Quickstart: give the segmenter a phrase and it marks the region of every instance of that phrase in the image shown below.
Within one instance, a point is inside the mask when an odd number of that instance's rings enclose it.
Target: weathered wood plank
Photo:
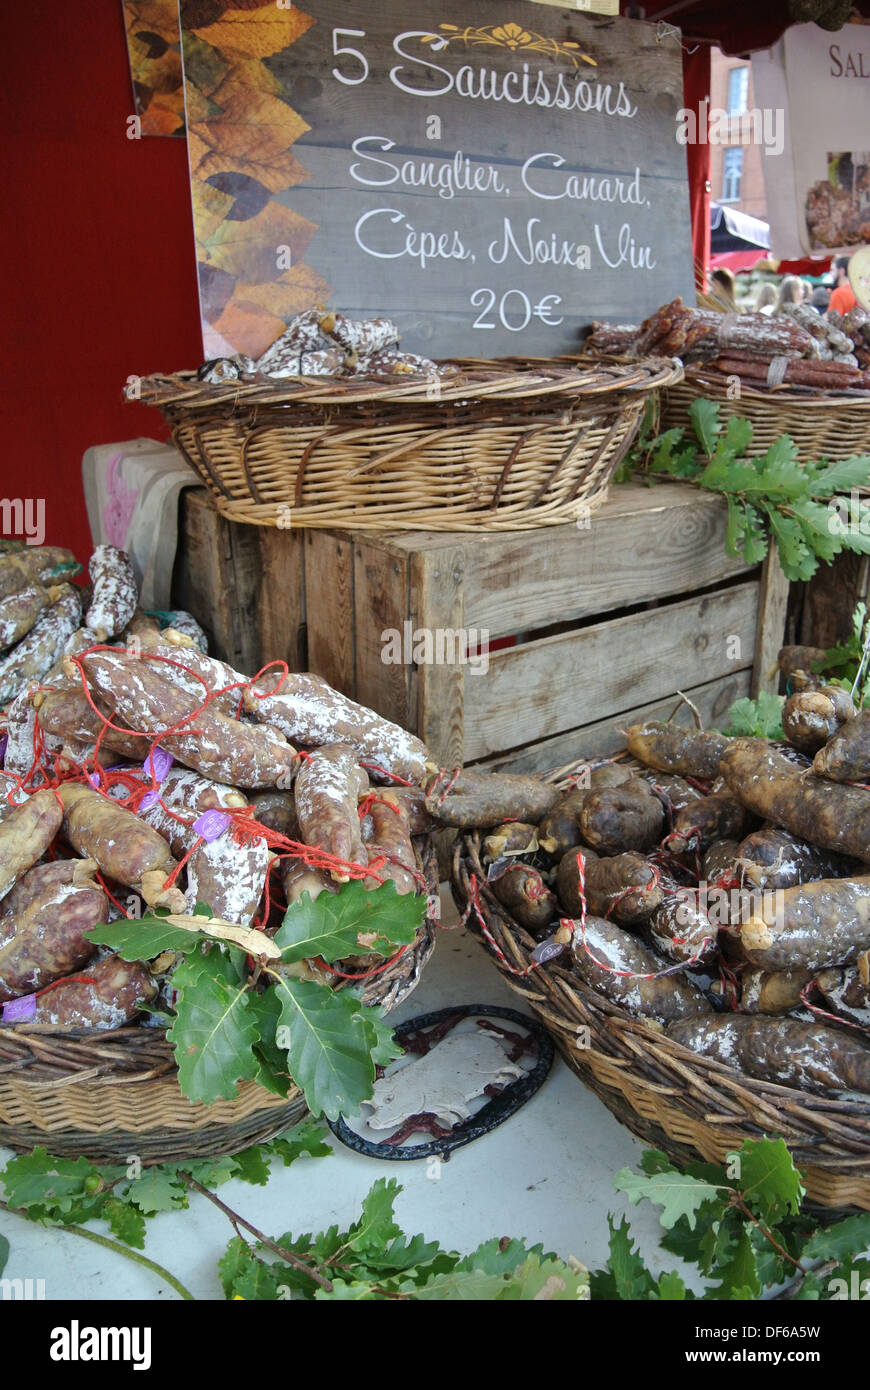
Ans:
[[[482,533],[471,537],[457,533],[388,533],[376,542],[407,553],[441,548],[452,543],[465,549],[466,623],[487,629],[494,639],[633,605],[645,598],[657,599],[707,587],[751,570],[743,562],[727,555],[724,546],[727,510],[723,500],[685,484],[662,485],[652,489],[636,483],[615,485],[604,503],[589,514],[588,529],[571,524],[528,532]]]
[[[598,721],[507,753],[494,755],[475,765],[482,769],[495,771],[536,772],[551,770],[580,757],[612,753],[625,744],[620,731],[633,722],[648,718],[667,719],[672,712],[679,697],[672,693],[665,699],[638,706]],[[683,691],[697,707],[706,728],[722,722],[732,701],[749,694],[751,671],[747,668],[702,685]],[[675,717],[681,722],[691,723],[690,711],[684,706]]]
[[[407,728],[413,717],[410,707],[410,667],[402,662],[385,661],[385,634],[396,631],[401,638],[408,613],[408,561],[398,556],[385,557],[376,544],[357,541],[354,545],[353,562],[354,584],[355,680],[354,699]]]
[[[758,612],[758,583],[743,583],[702,598],[692,598],[491,654],[488,674],[478,676],[473,696],[466,691],[464,760],[470,761],[578,726],[578,711],[588,723],[607,716],[614,710],[663,698],[676,686],[695,685],[730,673],[738,664],[730,652],[753,652]]]
[[[714,505],[718,502],[714,495],[686,482],[675,479],[662,479],[660,483],[650,486],[636,480],[612,485],[606,497],[593,511],[593,516],[612,519],[682,505],[692,500]],[[452,536],[442,531],[396,531],[377,532],[384,543],[404,551],[419,548],[436,548]],[[553,535],[567,528],[557,526],[542,529],[492,532],[482,530],[472,536],[473,542],[497,543],[506,537],[516,540],[525,538],[532,542],[545,534]],[[457,542],[469,539],[469,532],[460,532],[451,537]],[[370,537],[372,532],[359,532],[361,536]]]
[[[260,659],[261,648],[258,615],[261,590],[262,566],[259,538],[259,528],[245,525],[232,525],[229,529],[231,549],[231,564],[236,582],[236,591],[232,608],[233,662],[241,672],[255,673],[263,663]]]
[[[231,642],[231,598],[234,579],[219,586],[220,560],[229,557],[229,543],[223,532],[226,528],[204,489],[189,488],[182,491],[179,503],[179,537],[172,584],[172,600],[174,605],[192,613],[206,630],[211,649],[225,659]]]
[[[727,512],[722,499],[701,497],[696,489],[661,488],[660,501],[645,488],[646,506],[629,510],[606,504],[589,516],[589,528],[559,527],[533,537],[503,537],[500,547],[469,546],[466,611],[468,623],[488,628],[494,636],[525,631],[619,609],[646,599],[658,599],[716,584],[748,570],[748,566],[726,555],[724,542]]]
[[[291,671],[305,669],[306,657],[304,628],[306,607],[304,561],[304,534],[301,530],[287,531],[258,527],[262,570],[258,594],[257,627],[259,641],[258,666],[271,661],[285,661]],[[253,670],[260,669],[255,663]]]
[[[776,549],[772,544],[762,568],[759,599],[759,612],[753,666],[752,695],[755,699],[762,690],[776,694],[779,684],[779,672],[777,666],[777,655],[784,642],[784,637],[790,585],[783,572]]]
[[[356,627],[354,613],[353,544],[344,532],[306,530],[305,535],[304,562],[308,669],[322,676],[334,687],[351,698],[355,697],[355,659]]]
[[[459,546],[424,552],[411,558],[410,577],[410,620],[414,630],[427,632],[433,640],[440,633],[462,633],[456,644],[457,661],[452,663],[425,662],[416,664],[412,671],[412,690],[411,713],[416,708],[416,732],[428,746],[433,759],[443,766],[453,766],[462,763],[464,689],[468,669],[461,660],[465,650],[464,585],[465,548]],[[416,703],[412,697],[416,688]]]
[[[258,669],[259,642],[256,620],[260,574],[258,528],[229,524],[218,513],[205,489],[190,489],[182,493],[180,504],[179,548],[173,580],[173,601],[177,607],[190,611],[205,627],[213,654],[246,671]]]
[[[870,598],[870,558],[856,553],[842,552],[830,566],[821,564],[812,579],[805,584],[792,586],[792,603],[796,611],[795,641],[824,648],[835,646],[847,637],[851,628],[851,617],[857,602]]]

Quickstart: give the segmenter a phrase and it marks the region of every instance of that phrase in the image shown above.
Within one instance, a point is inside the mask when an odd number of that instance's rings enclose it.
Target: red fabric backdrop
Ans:
[[[3,90],[5,193],[0,232],[5,283],[0,401],[3,433],[0,496],[45,498],[47,543],[64,543],[86,559],[90,541],[80,475],[81,454],[91,444],[141,436],[166,437],[158,411],[123,401],[122,391],[127,375],[188,367],[202,360],[185,141],[171,138],[126,139],[126,119],[133,109],[120,0],[91,0],[78,4],[6,6],[3,34],[7,62]]]

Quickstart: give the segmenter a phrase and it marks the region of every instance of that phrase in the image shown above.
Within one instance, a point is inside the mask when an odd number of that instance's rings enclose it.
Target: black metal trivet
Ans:
[[[426,1143],[401,1145],[389,1141],[373,1142],[364,1138],[349,1127],[341,1115],[336,1121],[327,1121],[331,1130],[344,1145],[363,1155],[390,1161],[407,1161],[437,1156],[446,1161],[453,1150],[463,1146],[496,1128],[523,1106],[539,1089],[548,1075],[554,1061],[554,1046],[548,1033],[535,1018],[511,1009],[491,1006],[466,1005],[450,1007],[401,1022],[394,1030],[394,1038],[408,1052],[424,1055],[464,1018],[471,1016],[506,1020],[521,1026],[536,1047],[537,1059],[533,1068],[509,1084],[474,1115],[457,1125],[446,1135]]]

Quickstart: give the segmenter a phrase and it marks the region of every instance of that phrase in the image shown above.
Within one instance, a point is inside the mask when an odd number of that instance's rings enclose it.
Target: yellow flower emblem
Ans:
[[[563,42],[527,30],[515,22],[496,26],[467,26],[461,30],[454,24],[440,23],[441,36],[440,47],[456,42],[464,44],[465,48],[491,45],[505,47],[511,51],[525,50],[542,54],[546,59],[569,58],[575,70],[581,61],[592,66],[597,66],[594,59],[580,51],[578,42],[567,40]],[[435,35],[425,35],[420,38],[423,43],[438,43]]]
[[[532,35],[517,24],[512,22],[495,28],[491,31],[493,39],[507,47],[513,49],[532,43]]]

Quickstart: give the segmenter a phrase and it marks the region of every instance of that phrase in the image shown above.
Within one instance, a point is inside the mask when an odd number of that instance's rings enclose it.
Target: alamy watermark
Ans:
[[[730,112],[718,107],[711,107],[709,97],[699,103],[697,110],[681,107],[676,114],[677,123],[676,136],[677,142],[683,145],[709,144],[726,146],[759,145],[766,155],[778,155],[783,152],[785,133],[785,112],[783,108],[754,108],[740,112]]]
[[[67,1326],[57,1326],[51,1330],[50,1360],[57,1362],[83,1361],[112,1362],[131,1362],[134,1371],[147,1370],[151,1368],[151,1327],[138,1327],[83,1326],[75,1319]]]
[[[45,498],[17,498],[13,499],[3,498],[0,502],[0,531],[5,536],[23,537],[28,545],[42,546],[45,538]]]
[[[830,1293],[831,1301],[841,1301],[845,1300],[858,1301],[870,1301],[870,1278],[861,1278],[858,1269],[851,1268],[848,1281],[840,1276],[829,1279],[827,1287]]]
[[[760,916],[768,925],[785,926],[785,907],[782,889],[760,891],[747,888],[727,888],[702,879],[695,889],[681,890],[674,918],[680,927],[691,926],[696,912],[702,912],[713,927],[724,927],[733,922],[745,921],[750,915]]]
[[[866,537],[870,535],[870,500],[853,488],[848,499],[844,496],[836,496],[828,502],[828,529],[830,534],[842,536],[848,534]]]
[[[401,633],[397,628],[384,629],[381,634],[381,662],[387,665],[467,665],[471,674],[487,674],[489,663],[489,630],[480,628],[416,628],[409,619],[403,622]]]
[[[5,1278],[0,1278],[0,1300],[30,1301],[45,1300],[45,1279],[19,1278]]]

